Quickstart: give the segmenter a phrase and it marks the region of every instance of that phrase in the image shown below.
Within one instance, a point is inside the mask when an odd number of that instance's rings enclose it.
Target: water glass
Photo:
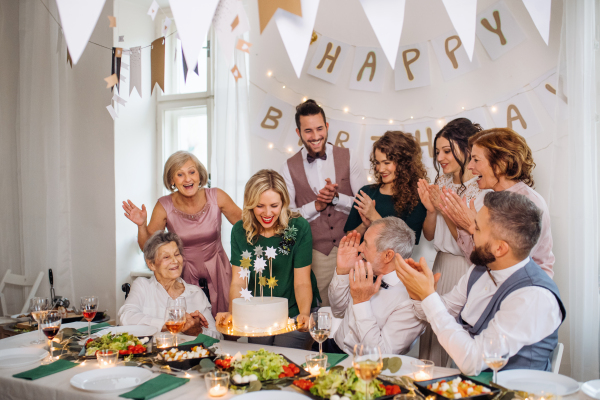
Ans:
[[[322,355],[322,344],[329,336],[332,325],[332,315],[327,312],[314,312],[310,314],[309,323],[309,331],[314,340],[319,343],[319,354]]]
[[[497,371],[504,367],[508,361],[509,355],[508,345],[505,336],[494,332],[483,333],[484,344],[483,351],[484,362],[493,370],[493,383],[497,383]]]
[[[40,323],[40,319],[42,315],[49,309],[50,303],[48,298],[38,297],[33,297],[30,302],[30,311],[33,318],[38,324],[38,339],[31,342],[31,344],[43,344],[47,341],[42,338],[42,332]]]

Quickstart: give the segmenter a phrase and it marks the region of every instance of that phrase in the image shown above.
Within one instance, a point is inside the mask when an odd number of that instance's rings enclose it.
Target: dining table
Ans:
[[[13,377],[13,375],[36,367],[32,366],[10,369],[0,369],[0,399],[22,399],[69,400],[92,399],[104,400],[111,399],[122,399],[119,395],[131,390],[107,394],[102,394],[85,391],[76,388],[70,384],[71,378],[78,374],[100,368],[96,360],[88,360],[73,368],[31,381]],[[156,397],[157,400],[175,399],[179,400],[194,399],[214,399],[208,395],[204,379],[195,371],[191,371],[185,377],[190,378],[189,382],[173,390]],[[40,347],[44,345],[31,345],[30,342],[36,338],[37,332],[30,332],[0,340],[0,350],[13,348]],[[234,354],[238,352],[244,354],[249,350],[257,350],[266,346],[233,341],[221,340],[218,344],[218,348],[221,353]],[[311,351],[273,346],[268,348],[269,351],[282,354],[300,366]],[[458,374],[460,370],[451,368],[434,367],[433,373],[435,378]],[[585,400],[592,399],[580,391],[574,394],[562,397],[565,400]],[[63,327],[82,328],[87,326],[87,322],[74,322],[62,325]],[[352,357],[348,357],[339,364],[345,367],[352,367]],[[301,392],[297,388],[289,386],[282,388],[282,395],[287,391]],[[238,396],[231,391],[220,399],[228,399]],[[181,335],[186,340],[194,339],[193,337]],[[178,373],[178,376],[184,377],[183,373]]]

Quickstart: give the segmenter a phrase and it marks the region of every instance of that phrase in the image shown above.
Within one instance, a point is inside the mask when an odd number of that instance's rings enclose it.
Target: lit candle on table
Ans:
[[[320,373],[320,367],[317,365],[316,365],[312,367],[308,367],[307,370],[311,375],[319,375]]]
[[[210,387],[209,394],[210,396],[215,397],[219,397],[223,396],[228,392],[228,388],[217,384],[217,385],[211,388]]]
[[[414,374],[414,379],[417,381],[423,381],[431,379],[431,376],[427,373],[423,371],[419,371]]]
[[[412,367],[414,379],[417,381],[424,381],[429,380],[433,378],[433,372],[434,362],[427,360],[416,360],[411,362]]]

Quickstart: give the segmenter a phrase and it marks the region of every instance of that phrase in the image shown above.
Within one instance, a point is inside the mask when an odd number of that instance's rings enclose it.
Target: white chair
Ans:
[[[558,343],[552,354],[551,359],[551,371],[556,374],[560,373],[559,372],[561,362],[564,349],[564,345],[562,343]]]
[[[333,338],[335,334],[335,333],[341,324],[343,320],[344,319],[334,317],[332,312],[331,307],[322,307],[317,311],[322,312],[327,312],[331,314],[332,314],[332,326],[330,331],[329,338]]]
[[[5,318],[7,316],[6,301],[3,291],[7,284],[25,287],[31,287],[31,289],[23,307],[20,313],[25,314],[29,312],[30,300],[35,296],[44,275],[44,272],[39,272],[36,278],[32,278],[21,275],[13,274],[9,268],[0,283],[0,301],[2,309],[2,314]]]

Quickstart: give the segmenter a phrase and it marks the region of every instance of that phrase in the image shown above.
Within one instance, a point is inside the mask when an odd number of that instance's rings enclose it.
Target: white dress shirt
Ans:
[[[425,328],[425,323],[415,316],[411,299],[406,289],[394,271],[383,276],[382,281],[390,286],[386,289],[382,288],[368,301],[353,305],[349,284],[349,275],[339,275],[335,272],[329,287],[329,298],[333,316],[344,319],[335,334],[335,342],[345,353],[352,354],[354,345],[365,341],[380,346],[382,354],[405,354],[410,348],[415,339],[422,334]]]
[[[333,155],[333,145],[326,142],[326,149],[327,159],[325,160],[318,158],[312,163],[308,163],[307,158],[308,152],[304,147],[300,150],[302,155],[305,173],[309,184],[315,194],[315,200],[320,190],[326,185],[325,179],[329,178],[332,183],[337,183]],[[319,217],[320,213],[316,209],[314,201],[306,204],[300,208],[296,207],[295,198],[296,191],[292,180],[287,161],[281,167],[281,173],[286,183],[290,197],[290,207],[293,211],[297,211],[306,219],[310,222]],[[354,196],[367,183],[365,171],[359,159],[353,155],[352,149],[350,152],[350,185]],[[349,214],[354,202],[354,197],[339,193],[339,201],[334,210]]]
[[[161,330],[165,322],[165,316],[167,301],[169,294],[154,276],[149,279],[142,277],[137,278],[133,283],[129,294],[124,304],[120,309],[118,315],[121,325],[146,325],[153,326]],[[203,291],[198,286],[187,284],[180,278],[177,280],[184,285],[185,289],[182,295],[186,299],[187,312],[191,313],[197,310],[206,318],[209,326],[203,329],[203,334],[219,339],[223,338],[221,334],[216,330],[215,321],[211,313],[211,306]]]
[[[414,300],[415,314],[429,322],[440,343],[463,373],[467,375],[477,375],[487,367],[483,360],[483,334],[487,332],[505,336],[509,349],[509,357],[513,356],[525,346],[536,343],[553,333],[562,323],[562,314],[555,296],[551,291],[540,287],[525,287],[510,293],[502,302],[499,309],[485,330],[473,338],[456,320],[461,311],[463,320],[472,326],[476,324],[499,287],[515,272],[526,265],[530,259],[528,258],[507,269],[491,272],[498,286],[494,284],[488,273],[483,274],[472,287],[468,297],[467,292],[468,280],[475,266],[471,266],[469,270],[460,280],[453,290],[441,297],[436,292],[421,302]]]

